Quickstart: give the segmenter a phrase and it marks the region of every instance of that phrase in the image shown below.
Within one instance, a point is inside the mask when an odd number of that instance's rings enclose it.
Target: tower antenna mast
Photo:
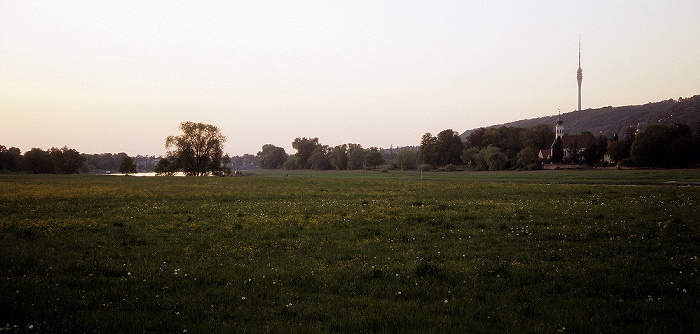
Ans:
[[[581,38],[579,33],[579,66],[577,71],[578,91],[578,111],[581,111],[581,87],[582,79],[581,58]]]

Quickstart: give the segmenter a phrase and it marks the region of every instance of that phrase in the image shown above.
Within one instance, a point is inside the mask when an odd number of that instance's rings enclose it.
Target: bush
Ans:
[[[633,159],[629,158],[626,158],[619,161],[618,166],[625,167],[631,167],[635,166],[635,162]]]
[[[445,166],[445,171],[448,172],[453,172],[457,170],[457,166],[453,164],[449,164]]]
[[[432,166],[428,164],[423,164],[419,166],[419,169],[423,171],[430,171],[432,170]]]

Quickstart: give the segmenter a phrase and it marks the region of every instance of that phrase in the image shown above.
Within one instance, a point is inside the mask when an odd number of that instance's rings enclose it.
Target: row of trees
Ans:
[[[0,171],[15,172],[25,172],[39,174],[74,174],[87,169],[90,161],[97,164],[106,171],[117,170],[122,173],[128,174],[137,172],[137,166],[134,159],[123,153],[115,155],[109,154],[93,155],[81,154],[77,150],[66,147],[60,148],[52,148],[44,151],[38,148],[34,148],[22,154],[20,149],[13,147],[7,149],[4,145],[0,145]]]
[[[266,144],[262,146],[262,150],[257,153],[259,160],[260,167],[267,169],[278,169],[283,168],[288,170],[295,169],[303,169],[326,170],[334,169],[339,170],[355,170],[365,168],[372,169],[385,163],[385,159],[379,149],[375,147],[364,149],[360,144],[344,144],[333,147],[321,144],[318,138],[313,138],[299,137],[292,142],[292,146],[297,152],[292,155],[287,154],[284,148],[275,146],[271,144]]]
[[[607,164],[606,160],[626,166],[638,166],[672,168],[694,167],[700,164],[700,123],[695,134],[690,126],[683,124],[676,124],[669,126],[662,124],[649,125],[640,132],[633,128],[629,128],[620,140],[617,135],[610,139],[603,135],[599,135],[585,149],[581,148],[575,136],[567,149],[568,154],[565,158],[563,143],[559,138],[554,142],[555,132],[551,126],[544,124],[538,124],[528,128],[511,127],[489,128],[481,128],[474,131],[466,138],[466,142],[461,141],[457,132],[450,129],[442,131],[436,137],[427,132],[421,139],[419,159],[421,163],[429,165],[433,168],[440,168],[450,166],[465,166],[471,170],[540,169],[545,161],[539,158],[539,150],[552,148],[552,155],[549,162],[595,165]]]
[[[662,124],[651,124],[638,133],[632,128],[627,130],[624,138],[612,141],[608,148],[608,154],[612,160],[627,166],[640,166],[670,168],[678,168],[691,167],[700,164],[700,122],[694,134],[691,127],[685,124],[676,124],[669,126]]]
[[[0,170],[7,171],[25,171],[33,173],[48,173],[53,174],[57,173],[66,174],[74,174],[84,165],[86,158],[76,150],[67,147],[59,148],[54,147],[45,151],[38,148],[34,148],[22,154],[20,149],[15,147],[7,148],[3,145],[0,145]]]
[[[508,127],[492,128],[480,128],[474,131],[467,137],[466,142],[462,141],[457,132],[451,129],[444,130],[435,136],[429,133],[424,134],[421,140],[419,158],[420,162],[435,168],[465,166],[473,170],[532,169],[540,168],[541,164],[538,155],[540,149],[550,148],[555,136],[554,131],[550,125],[539,124],[529,128]]]
[[[600,134],[591,146],[579,152],[576,137],[568,148],[569,153],[565,162],[561,139],[557,139],[552,146],[555,135],[553,128],[545,123],[526,128],[513,127],[481,128],[474,131],[463,142],[456,131],[447,129],[434,136],[428,132],[422,136],[418,152],[411,148],[389,152],[392,167],[407,170],[416,169],[419,162],[434,168],[453,169],[461,165],[473,170],[540,169],[543,162],[538,156],[539,150],[552,148],[551,161],[557,163],[564,162],[594,164],[602,163],[605,154],[613,161],[625,165],[677,168],[694,166],[700,163],[700,123],[695,134],[690,126],[683,124],[668,126],[661,124],[650,125],[640,132],[630,128],[620,140],[616,135],[610,140]],[[344,144],[333,147],[321,144],[318,138],[298,137],[291,144],[297,152],[292,155],[286,153],[284,149],[267,143],[256,156],[248,155],[232,159],[223,154],[223,143],[227,140],[216,126],[201,123],[183,122],[179,128],[183,133],[178,136],[168,136],[164,142],[169,154],[156,163],[153,170],[160,175],[166,175],[181,171],[188,175],[198,176],[210,174],[230,173],[230,165],[251,166],[258,165],[267,169],[289,169],[342,170],[373,169],[387,162],[382,151],[375,147],[365,149],[359,144]],[[26,171],[36,173],[76,173],[87,165],[97,169],[112,170],[118,160],[120,173],[136,173],[136,162],[125,154],[85,155],[67,147],[44,150],[34,148],[22,154],[17,147],[6,148],[0,144],[0,171]]]

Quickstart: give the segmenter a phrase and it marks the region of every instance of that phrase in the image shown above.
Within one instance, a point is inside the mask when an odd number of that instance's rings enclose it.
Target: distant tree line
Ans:
[[[542,163],[538,157],[539,150],[551,147],[555,134],[551,126],[544,124],[538,124],[529,128],[510,127],[490,128],[480,128],[472,132],[467,138],[466,142],[462,141],[458,133],[450,129],[445,130],[434,136],[430,133],[424,134],[421,139],[419,158],[421,169],[432,169],[443,168],[447,170],[455,170],[459,168],[474,170],[535,169],[540,169]]]
[[[697,167],[700,162],[700,124],[695,132],[687,124],[676,124],[669,126],[662,124],[649,125],[639,133],[633,128],[629,128],[621,140],[616,135],[609,139],[604,135],[598,135],[590,146],[581,149],[575,135],[567,150],[568,154],[564,156],[564,148],[561,139],[554,140],[556,134],[550,125],[539,124],[526,128],[514,127],[480,128],[470,133],[465,142],[460,139],[458,133],[450,129],[442,131],[436,137],[427,132],[421,139],[419,158],[421,169],[436,169],[455,170],[459,168],[474,170],[529,170],[540,169],[546,162],[594,165],[618,164],[624,166],[675,168]],[[548,160],[541,159],[538,152],[543,149],[552,151]]]
[[[608,148],[608,154],[613,161],[623,166],[659,167],[664,168],[678,168],[697,167],[700,162],[700,121],[696,130],[685,124],[674,124],[670,126],[662,124],[653,124],[646,127],[639,133],[633,127],[627,130],[624,138],[619,139],[615,135]]]
[[[125,160],[129,160],[133,164],[133,168],[128,169],[130,173],[152,171],[158,159],[154,156],[138,156],[133,158],[124,153],[85,154],[67,147],[44,150],[37,147],[23,153],[16,147],[7,148],[0,144],[0,172],[23,172],[41,174],[64,174],[87,173],[121,172]]]
[[[75,150],[67,147],[59,148],[54,147],[45,151],[39,148],[34,148],[22,154],[21,150],[15,147],[7,148],[3,145],[0,145],[0,171],[13,172],[25,172],[41,174],[73,174],[78,172],[85,162],[85,157]]]
[[[359,144],[350,143],[338,145],[333,147],[321,144],[318,138],[297,137],[292,143],[292,147],[297,151],[293,154],[288,154],[284,148],[269,144],[265,144],[257,154],[260,167],[266,169],[283,169],[287,170],[300,169],[325,170],[348,170],[375,169],[381,166],[409,170],[417,168],[417,149],[412,147],[381,149],[376,147],[364,148]]]
[[[262,146],[262,150],[257,153],[259,160],[260,167],[267,169],[284,169],[288,170],[297,169],[329,170],[333,169],[342,170],[374,169],[381,165],[385,164],[386,160],[379,148],[373,147],[366,149],[359,144],[348,143],[331,147],[320,143],[318,138],[297,137],[292,143],[292,147],[297,151],[294,155],[287,154],[284,148],[275,146],[271,144],[266,144]]]

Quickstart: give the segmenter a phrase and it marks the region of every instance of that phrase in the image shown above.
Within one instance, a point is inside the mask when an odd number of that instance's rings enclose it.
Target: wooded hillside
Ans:
[[[700,94],[692,97],[676,100],[669,100],[633,106],[613,107],[609,106],[595,109],[586,109],[579,112],[572,112],[561,114],[566,133],[575,134],[588,131],[596,135],[601,133],[611,138],[615,133],[622,134],[626,128],[631,127],[641,129],[650,124],[662,124],[671,125],[675,123],[681,123],[689,125],[692,129],[696,129],[700,121]],[[503,124],[488,126],[489,127],[498,127],[502,126],[526,128],[541,123],[554,125],[558,115],[548,116],[511,122]],[[474,129],[466,131],[459,136],[464,140]]]

